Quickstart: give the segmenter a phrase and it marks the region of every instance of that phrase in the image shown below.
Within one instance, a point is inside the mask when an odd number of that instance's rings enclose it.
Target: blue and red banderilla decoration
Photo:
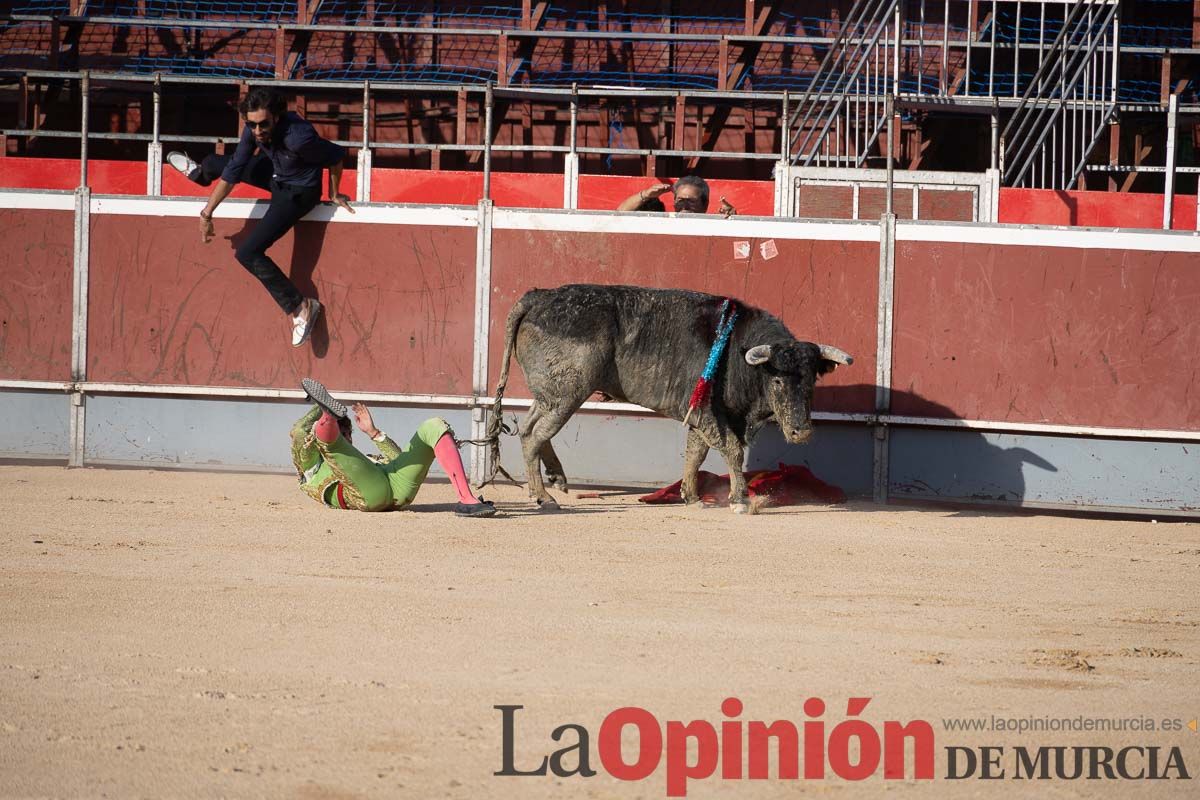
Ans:
[[[693,412],[710,399],[713,378],[738,316],[736,304],[726,297],[721,306],[716,329],[716,335],[703,371],[690,397],[688,411],[683,422],[686,427]]]

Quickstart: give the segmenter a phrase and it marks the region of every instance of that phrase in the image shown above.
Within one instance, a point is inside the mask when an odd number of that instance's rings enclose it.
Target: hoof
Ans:
[[[549,484],[550,487],[564,493],[569,494],[568,484],[565,476],[556,476],[550,479]]]
[[[539,511],[544,512],[556,512],[561,510],[559,504],[552,499],[546,499],[537,501]]]
[[[743,502],[735,502],[730,504],[730,508],[737,514],[750,514],[754,513],[750,503],[745,501]]]

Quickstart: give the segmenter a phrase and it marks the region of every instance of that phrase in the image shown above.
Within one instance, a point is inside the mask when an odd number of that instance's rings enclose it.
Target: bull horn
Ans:
[[[836,347],[823,344],[818,344],[820,354],[823,359],[845,365],[851,365],[854,358],[844,351]]]
[[[751,365],[758,365],[767,362],[771,355],[772,346],[763,344],[753,347],[745,353],[745,358],[746,362]]]

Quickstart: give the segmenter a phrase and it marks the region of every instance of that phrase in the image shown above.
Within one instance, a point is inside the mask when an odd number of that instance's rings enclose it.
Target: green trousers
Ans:
[[[291,433],[293,462],[300,478],[302,490],[318,501],[332,507],[368,511],[382,511],[403,508],[413,501],[435,458],[434,447],[443,434],[452,432],[447,422],[440,418],[430,418],[419,426],[406,447],[402,448],[387,436],[376,443],[384,460],[380,463],[366,456],[341,435],[332,443],[321,442],[312,432],[312,427],[321,414],[320,407],[315,407],[293,425]]]

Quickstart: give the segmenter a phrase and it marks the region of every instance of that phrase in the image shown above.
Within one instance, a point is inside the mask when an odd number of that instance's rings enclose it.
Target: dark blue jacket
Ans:
[[[243,130],[237,149],[220,177],[228,183],[235,184],[241,181],[244,170],[258,149],[271,159],[274,180],[284,184],[307,187],[320,186],[322,169],[343,161],[346,152],[344,148],[320,137],[311,124],[294,112],[287,112],[273,130],[270,145],[260,145],[254,137],[253,129],[247,125]]]

